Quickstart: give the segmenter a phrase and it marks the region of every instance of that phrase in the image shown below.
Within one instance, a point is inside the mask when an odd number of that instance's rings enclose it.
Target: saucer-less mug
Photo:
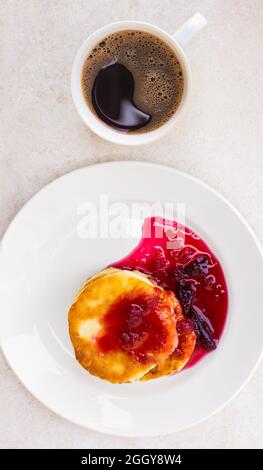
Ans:
[[[84,42],[77,53],[73,65],[71,80],[71,87],[73,100],[79,114],[88,127],[99,136],[111,142],[126,145],[137,145],[149,143],[165,135],[175,124],[185,109],[188,102],[191,88],[191,72],[188,60],[184,52],[183,48],[206,24],[206,20],[199,12],[188,20],[175,34],[171,35],[158,27],[144,22],[134,21],[122,21],[106,25],[89,36]],[[123,30],[134,30],[132,29],[151,33],[158,37],[169,45],[175,53],[179,60],[183,69],[184,81],[184,90],[181,102],[178,108],[172,117],[164,124],[157,129],[143,133],[126,133],[113,129],[102,121],[89,107],[86,102],[82,91],[81,80],[82,72],[84,63],[87,57],[94,47],[107,36],[115,32]]]

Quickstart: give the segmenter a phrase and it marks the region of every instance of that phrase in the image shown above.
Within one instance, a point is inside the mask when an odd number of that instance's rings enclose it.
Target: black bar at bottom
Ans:
[[[110,468],[115,469],[141,465],[146,466],[153,465],[157,467],[164,465],[176,468],[190,467],[195,469],[197,465],[212,470],[214,465],[224,467],[232,463],[236,465],[240,462],[244,466],[249,468],[255,463],[259,462],[263,455],[262,449],[251,450],[239,449],[235,450],[219,449],[214,450],[210,449],[195,450],[179,449],[123,449],[119,450],[111,449],[88,449],[84,450],[76,449],[72,450],[68,449],[60,449],[56,450],[48,449],[3,449],[0,451],[1,463],[5,459],[10,464],[20,466],[25,465],[29,468],[36,468],[39,464],[48,466],[49,465],[68,466],[72,465],[72,469],[98,466],[106,469]]]

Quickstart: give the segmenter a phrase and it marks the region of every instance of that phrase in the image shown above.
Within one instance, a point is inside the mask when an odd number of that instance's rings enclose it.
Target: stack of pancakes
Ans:
[[[168,291],[157,285],[152,277],[137,271],[132,271],[123,269],[107,268],[88,280],[77,296],[76,300],[69,310],[69,331],[71,340],[75,350],[76,357],[82,366],[92,374],[113,383],[121,383],[152,379],[178,372],[185,366],[192,354],[195,346],[196,336],[193,330],[184,317],[180,303],[173,292]],[[113,346],[105,349],[101,349],[101,338],[110,337],[111,333],[111,327],[107,319],[114,306],[122,299],[135,299],[142,298],[152,299],[155,301],[149,303],[151,311],[140,318],[140,340],[130,348],[125,347],[122,341],[115,341]],[[154,334],[149,326],[149,318],[156,318],[162,332],[162,340],[155,344],[155,338],[148,337]],[[126,312],[117,309],[115,314],[124,316],[121,320],[124,326]],[[131,329],[122,331],[122,337],[128,337],[131,333]],[[136,324],[134,329],[136,333]]]

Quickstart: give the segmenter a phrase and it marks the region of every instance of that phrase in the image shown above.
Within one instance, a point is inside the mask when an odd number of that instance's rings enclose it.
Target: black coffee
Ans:
[[[184,87],[183,71],[178,59],[171,48],[164,42],[152,34],[139,31],[124,30],[110,35],[95,47],[84,63],[82,75],[82,87],[84,96],[88,104],[102,120],[115,129],[128,132],[147,132],[158,128],[170,119],[177,109],[181,101]]]

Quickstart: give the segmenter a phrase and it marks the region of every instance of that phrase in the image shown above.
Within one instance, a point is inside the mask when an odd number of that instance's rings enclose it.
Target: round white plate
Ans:
[[[63,176],[47,186],[29,201],[13,220],[2,241],[0,255],[0,284],[1,342],[4,353],[13,370],[31,393],[56,413],[78,424],[97,430],[117,435],[134,436],[151,436],[169,433],[191,426],[212,414],[228,402],[240,389],[252,373],[261,354],[263,331],[262,296],[263,262],[261,249],[253,233],[235,209],[213,190],[192,177],[167,167],[137,162],[114,162],[87,167]],[[136,239],[85,238],[79,237],[79,223],[83,216],[87,202],[99,203],[100,193],[109,195],[110,202],[174,202],[186,203],[186,223],[200,234],[208,243],[220,260],[225,272],[229,291],[229,312],[226,326],[217,350],[207,356],[195,366],[177,375],[144,383],[113,385],[90,375],[75,360],[67,329],[67,313],[75,294],[88,276],[128,253],[137,243]]]

